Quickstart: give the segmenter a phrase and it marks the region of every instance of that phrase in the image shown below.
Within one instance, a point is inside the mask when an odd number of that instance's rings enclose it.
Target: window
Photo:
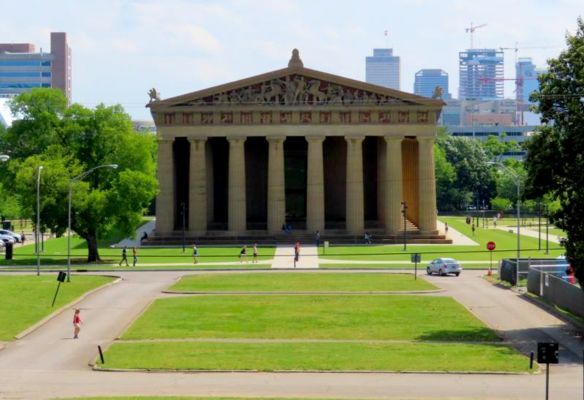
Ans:
[[[42,86],[37,82],[26,83],[18,82],[0,82],[0,88],[4,88],[17,89],[21,88],[24,89],[38,87]]]
[[[51,77],[51,72],[46,71],[41,73],[42,77]]]
[[[51,66],[51,61],[45,60],[46,61],[42,61],[41,64],[43,66]]]
[[[3,59],[5,60],[0,60],[0,66],[37,66],[37,67],[41,65],[39,60],[9,60]]]

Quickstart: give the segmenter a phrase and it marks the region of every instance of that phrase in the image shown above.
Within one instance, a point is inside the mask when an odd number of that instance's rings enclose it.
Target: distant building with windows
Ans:
[[[526,106],[533,104],[528,100],[531,94],[539,89],[539,85],[538,76],[545,71],[537,69],[531,58],[527,57],[525,58],[519,58],[516,64],[516,100],[521,104]]]
[[[366,56],[366,82],[369,83],[393,89],[400,90],[400,56],[393,56],[393,49],[384,48],[386,49],[373,49],[373,56]]]
[[[459,53],[459,100],[492,100],[503,99],[504,95],[504,54],[502,50],[488,49],[470,49]]]
[[[6,127],[7,127],[11,126],[13,118],[11,111],[9,107],[9,98],[6,98],[0,97],[0,125]]]
[[[415,73],[414,90],[414,94],[426,97],[432,97],[435,91],[436,87],[440,87],[442,90],[442,98],[446,100],[450,99],[449,88],[449,80],[448,73],[440,69],[423,69]]]
[[[14,96],[38,87],[55,88],[61,89],[67,98],[71,101],[71,51],[68,45],[66,32],[52,32],[50,37],[51,47],[51,52],[36,52],[35,45],[30,43],[14,43],[0,44],[0,96]]]

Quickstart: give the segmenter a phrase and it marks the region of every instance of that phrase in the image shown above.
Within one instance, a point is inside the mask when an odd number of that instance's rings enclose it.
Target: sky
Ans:
[[[305,67],[365,81],[365,57],[372,54],[372,48],[389,47],[401,58],[401,91],[413,92],[414,73],[423,68],[440,68],[449,73],[451,93],[457,98],[458,84],[458,53],[470,47],[470,36],[464,31],[470,24],[487,26],[474,31],[474,48],[518,47],[518,57],[532,57],[537,67],[545,67],[546,60],[557,56],[565,46],[565,33],[575,32],[577,16],[584,16],[584,2],[580,0],[358,0],[21,0],[0,0],[0,43],[27,42],[49,51],[50,31],[67,31],[72,54],[72,81],[73,101],[92,107],[100,103],[121,104],[134,119],[152,119],[144,106],[148,100],[147,90],[155,86],[163,99],[235,80],[286,67],[293,48],[298,48]],[[515,51],[505,50],[505,78],[514,78]],[[505,81],[505,97],[514,97],[514,81]]]

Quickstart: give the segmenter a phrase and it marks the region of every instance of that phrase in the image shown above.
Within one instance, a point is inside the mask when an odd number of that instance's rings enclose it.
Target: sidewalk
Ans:
[[[537,239],[539,236],[539,232],[528,228],[521,227],[520,232],[522,236],[527,236],[532,237]],[[509,232],[516,234],[517,232],[517,227],[509,226],[498,226],[497,229]],[[559,239],[557,235],[548,235],[549,242],[558,244],[560,243]],[[542,242],[545,242],[545,233],[546,232],[542,231],[541,238]]]
[[[276,249],[272,266],[273,269],[287,269],[294,268],[294,245],[279,245]],[[319,262],[318,254],[316,246],[312,245],[307,245],[302,247],[301,245],[299,261],[295,264],[297,269],[314,269],[318,268]]]

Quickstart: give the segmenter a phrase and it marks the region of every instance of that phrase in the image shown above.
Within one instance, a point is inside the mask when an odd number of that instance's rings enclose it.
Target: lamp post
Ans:
[[[521,180],[519,176],[514,170],[508,167],[500,162],[489,162],[488,165],[494,165],[503,169],[511,176],[513,180],[516,185],[517,191],[517,205],[516,209],[517,215],[516,214],[517,222],[517,246],[516,279],[516,284],[518,287],[519,281],[519,271],[520,249],[520,220],[521,216],[520,209],[520,192]]]
[[[119,166],[116,164],[105,164],[90,169],[77,176],[72,178],[69,183],[68,200],[68,227],[67,250],[67,282],[70,282],[71,252],[71,243],[70,245],[71,237],[71,220],[72,198],[72,186],[74,182],[82,179],[90,174],[96,170],[102,168],[111,168],[115,169]]]
[[[41,171],[43,170],[43,166],[38,166],[37,171],[37,212],[36,224],[35,241],[36,252],[37,270],[37,276],[40,276],[40,245],[39,241],[40,237],[40,183]]]
[[[407,204],[404,200],[403,202],[401,202],[402,207],[403,221],[403,242],[404,248],[403,246],[403,251],[407,251],[407,214],[406,216],[407,208]]]

